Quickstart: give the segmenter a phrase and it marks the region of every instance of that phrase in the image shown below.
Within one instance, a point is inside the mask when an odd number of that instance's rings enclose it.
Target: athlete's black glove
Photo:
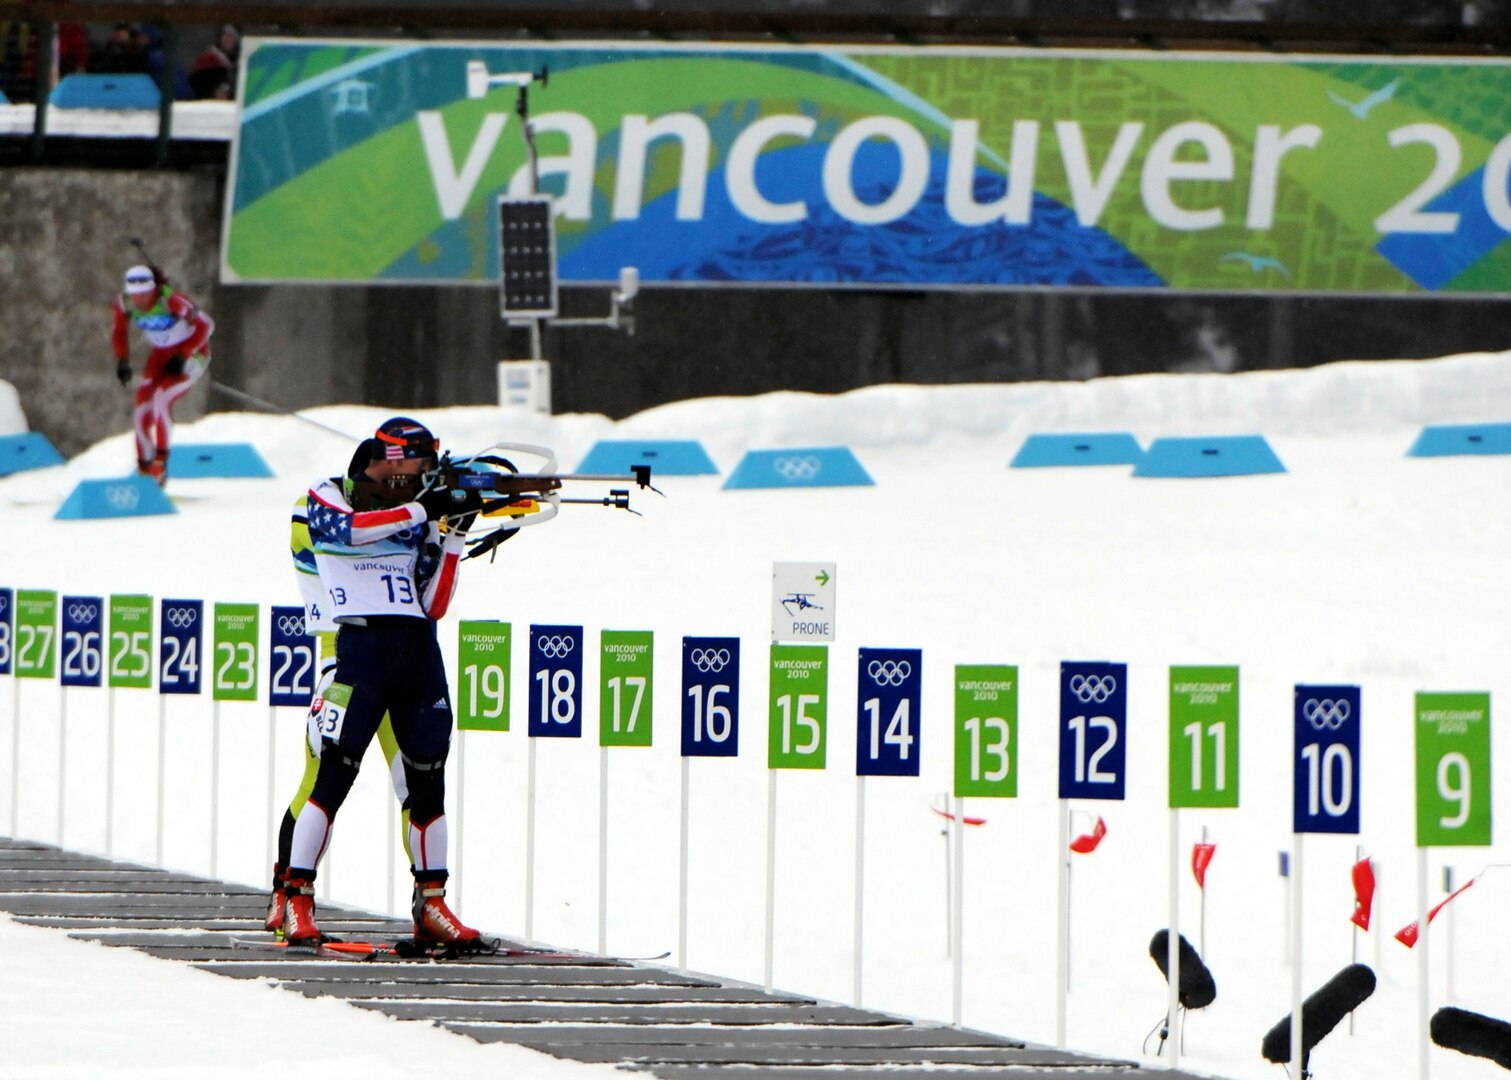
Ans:
[[[116,368],[116,377],[122,386],[129,386],[132,376],[132,369],[128,361],[124,360],[118,360]]]
[[[481,492],[469,489],[435,488],[421,494],[417,500],[426,511],[427,520],[437,520],[445,516],[459,517],[464,514],[474,514],[482,508],[483,500]]]
[[[170,376],[176,376],[182,374],[185,366],[185,357],[181,354],[175,354],[168,359],[163,366],[163,374]]]

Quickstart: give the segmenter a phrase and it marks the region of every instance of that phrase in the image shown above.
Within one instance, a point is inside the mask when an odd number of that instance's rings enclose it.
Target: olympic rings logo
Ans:
[[[809,480],[815,478],[821,470],[821,465],[818,459],[810,454],[801,456],[787,456],[774,458],[772,464],[774,471],[788,481]]]
[[[305,622],[303,615],[283,615],[277,621],[277,630],[283,637],[298,637],[306,635]]]
[[[103,491],[107,502],[114,508],[124,510],[134,509],[140,502],[140,493],[135,486],[127,484],[108,484]]]
[[[173,607],[165,610],[164,618],[170,626],[176,629],[184,629],[194,624],[196,617],[195,609],[188,607]]]
[[[95,621],[99,613],[97,605],[90,603],[71,603],[67,609],[67,614],[70,621],[74,623],[90,623]]]
[[[1303,716],[1315,730],[1338,730],[1351,714],[1351,706],[1347,699],[1322,699],[1310,698],[1303,704],[1302,711]]]
[[[8,609],[9,597],[8,593],[0,593],[0,613],[3,613]]]
[[[1117,689],[1117,679],[1110,675],[1087,675],[1077,674],[1070,679],[1069,688],[1072,694],[1083,703],[1102,703],[1108,700]]]
[[[900,686],[911,677],[911,665],[908,661],[872,660],[866,669],[869,676],[878,686]]]
[[[717,673],[723,670],[732,658],[729,650],[724,648],[713,649],[707,648],[698,648],[692,650],[689,656],[690,661],[699,672],[706,673]]]
[[[558,635],[536,637],[536,646],[545,658],[563,658],[569,655],[575,648],[575,640],[572,636]]]

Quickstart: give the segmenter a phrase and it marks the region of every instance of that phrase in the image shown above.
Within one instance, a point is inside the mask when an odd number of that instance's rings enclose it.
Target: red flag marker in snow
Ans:
[[[1395,934],[1396,939],[1409,948],[1414,947],[1419,935],[1418,921],[1414,920]],[[1451,893],[1429,911],[1427,919],[1429,924],[1446,905],[1473,885],[1475,879],[1470,879],[1467,883]]]
[[[1204,842],[1199,842],[1192,846],[1192,871],[1199,888],[1204,889],[1206,871],[1215,853],[1216,843]]]
[[[962,819],[964,824],[968,826],[981,826],[987,823],[987,819],[980,817],[967,815]],[[953,813],[948,811],[942,810],[937,807],[930,807],[934,812],[950,821],[954,821],[957,816]]]
[[[1093,852],[1106,834],[1107,829],[1101,816],[1099,815],[1091,833],[1080,835],[1070,843],[1070,850],[1079,854],[1087,854]]]
[[[1371,859],[1365,857],[1352,866],[1351,876],[1356,898],[1355,906],[1351,921],[1362,930],[1368,931],[1370,927],[1372,904],[1376,882]]]

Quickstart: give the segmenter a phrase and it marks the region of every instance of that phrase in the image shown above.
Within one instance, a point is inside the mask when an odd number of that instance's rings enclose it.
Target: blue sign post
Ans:
[[[1123,800],[1126,782],[1127,664],[1103,662],[1062,662],[1060,679],[1059,798]]]
[[[920,772],[921,746],[919,727],[921,716],[921,650],[861,648],[858,659],[856,776],[879,775],[918,776]]]
[[[203,627],[203,601],[165,599],[160,602],[159,694],[201,694],[200,656]]]
[[[12,674],[12,661],[14,633],[14,590],[10,587],[0,588],[0,675]]]
[[[296,606],[273,606],[269,623],[270,662],[269,667],[269,706],[309,707],[315,688],[315,639],[307,630],[304,607]]]
[[[529,673],[531,690],[527,734],[533,737],[579,738],[582,734],[582,676],[583,630],[582,626],[531,625],[529,635]]]
[[[1356,686],[1296,686],[1294,702],[1294,795],[1293,832],[1357,834],[1359,830],[1360,689]]]
[[[682,671],[681,756],[738,756],[740,645],[739,639],[730,637],[683,637]]]
[[[104,605],[102,597],[64,596],[62,603],[62,618],[60,683],[64,686],[98,687],[102,685],[103,657]]]

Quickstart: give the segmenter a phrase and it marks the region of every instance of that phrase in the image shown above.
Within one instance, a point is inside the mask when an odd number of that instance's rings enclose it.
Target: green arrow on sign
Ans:
[[[818,575],[815,576],[815,580],[819,582],[820,586],[827,585],[830,579],[830,577],[826,571],[821,570]]]
[[[1490,699],[1489,693],[1419,693],[1415,697],[1417,846],[1486,846],[1491,844],[1491,784]]]

